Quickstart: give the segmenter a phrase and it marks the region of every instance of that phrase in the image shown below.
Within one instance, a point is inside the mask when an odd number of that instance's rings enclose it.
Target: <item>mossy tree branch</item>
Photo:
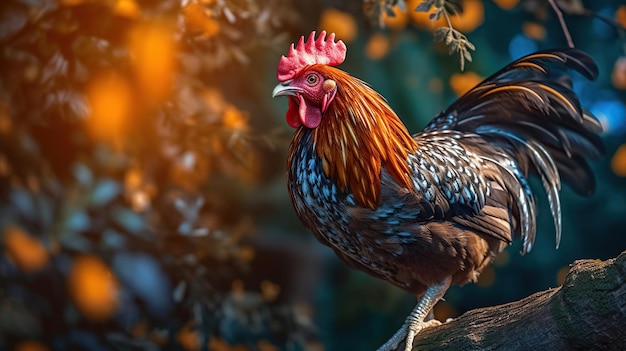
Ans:
[[[417,351],[438,350],[505,350],[509,351],[522,350],[626,350],[626,250],[616,258],[605,261],[595,260],[579,260],[574,262],[564,284],[560,287],[536,293],[521,300],[502,305],[472,310],[455,319],[440,326],[425,329],[417,335],[413,350]],[[404,349],[404,345],[399,345],[399,349]]]

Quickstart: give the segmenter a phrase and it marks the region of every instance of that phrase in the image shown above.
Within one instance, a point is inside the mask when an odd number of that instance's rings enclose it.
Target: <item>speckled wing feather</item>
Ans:
[[[503,182],[501,166],[502,156],[496,161],[485,157],[482,149],[485,145],[482,140],[460,132],[448,130],[426,132],[416,135],[415,139],[419,146],[419,150],[408,158],[412,169],[415,189],[428,201],[434,203],[433,207],[442,211],[435,219],[447,219],[465,229],[491,236],[507,243],[511,242],[512,238],[508,212],[509,198],[508,190]],[[419,218],[420,221],[428,221],[434,218]]]
[[[595,184],[593,174],[584,158],[599,158],[604,151],[599,135],[603,128],[596,118],[582,108],[572,86],[567,70],[576,70],[588,79],[593,79],[598,75],[597,67],[589,56],[575,49],[563,49],[538,52],[519,59],[488,78],[463,96],[439,115],[425,128],[425,132],[453,130],[470,135],[478,135],[489,144],[481,147],[485,161],[493,155],[502,172],[512,178],[504,185],[515,199],[512,210],[515,235],[524,238],[524,252],[530,251],[535,235],[535,208],[533,196],[527,180],[528,174],[537,174],[541,179],[547,195],[554,220],[558,245],[561,229],[561,217],[558,193],[562,180],[579,193],[587,196],[593,192]]]

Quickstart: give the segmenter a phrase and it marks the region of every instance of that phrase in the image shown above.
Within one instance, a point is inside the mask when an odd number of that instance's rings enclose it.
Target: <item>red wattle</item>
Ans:
[[[286,113],[286,120],[288,125],[293,128],[297,128],[302,124],[300,121],[299,113],[298,104],[295,97],[291,96],[288,99],[288,109]]]
[[[299,113],[301,122],[308,128],[312,129],[317,127],[321,122],[322,116],[322,112],[320,108],[316,106],[311,106],[307,105],[302,96],[298,94],[299,100]]]

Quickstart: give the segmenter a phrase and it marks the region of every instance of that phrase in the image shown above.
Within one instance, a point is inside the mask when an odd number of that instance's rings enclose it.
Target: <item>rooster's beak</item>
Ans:
[[[303,89],[298,87],[294,87],[290,86],[291,80],[290,80],[278,84],[273,90],[272,95],[272,97],[281,96],[294,96]]]

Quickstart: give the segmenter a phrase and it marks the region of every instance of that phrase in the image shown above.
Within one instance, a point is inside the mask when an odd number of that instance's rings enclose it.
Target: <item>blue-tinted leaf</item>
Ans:
[[[144,219],[138,214],[131,210],[127,208],[120,207],[116,207],[113,211],[112,215],[114,220],[120,225],[128,231],[136,233],[140,231],[144,228]]]
[[[93,176],[91,170],[85,165],[81,163],[76,163],[73,168],[73,172],[74,176],[81,186],[90,186],[93,182]]]
[[[172,296],[170,284],[161,268],[155,258],[145,253],[133,253],[123,252],[116,255],[113,261],[113,265],[117,276],[121,278],[125,285],[144,302],[150,312],[156,315],[164,315],[169,309],[172,303]]]
[[[18,210],[19,213],[27,218],[34,218],[35,214],[35,207],[33,199],[31,195],[27,192],[23,190],[17,189],[11,192],[11,202],[13,207]]]
[[[120,193],[121,187],[119,183],[113,180],[109,179],[103,179],[98,182],[95,187],[91,195],[90,204],[94,206],[101,206],[106,204],[114,198]]]
[[[116,231],[110,229],[106,229],[103,233],[103,239],[102,237],[103,242],[108,248],[112,248],[119,249],[124,247],[126,243],[126,241],[125,237]]]
[[[88,215],[83,211],[73,211],[69,216],[66,222],[66,228],[69,230],[78,232],[87,230],[90,225],[90,219]]]

